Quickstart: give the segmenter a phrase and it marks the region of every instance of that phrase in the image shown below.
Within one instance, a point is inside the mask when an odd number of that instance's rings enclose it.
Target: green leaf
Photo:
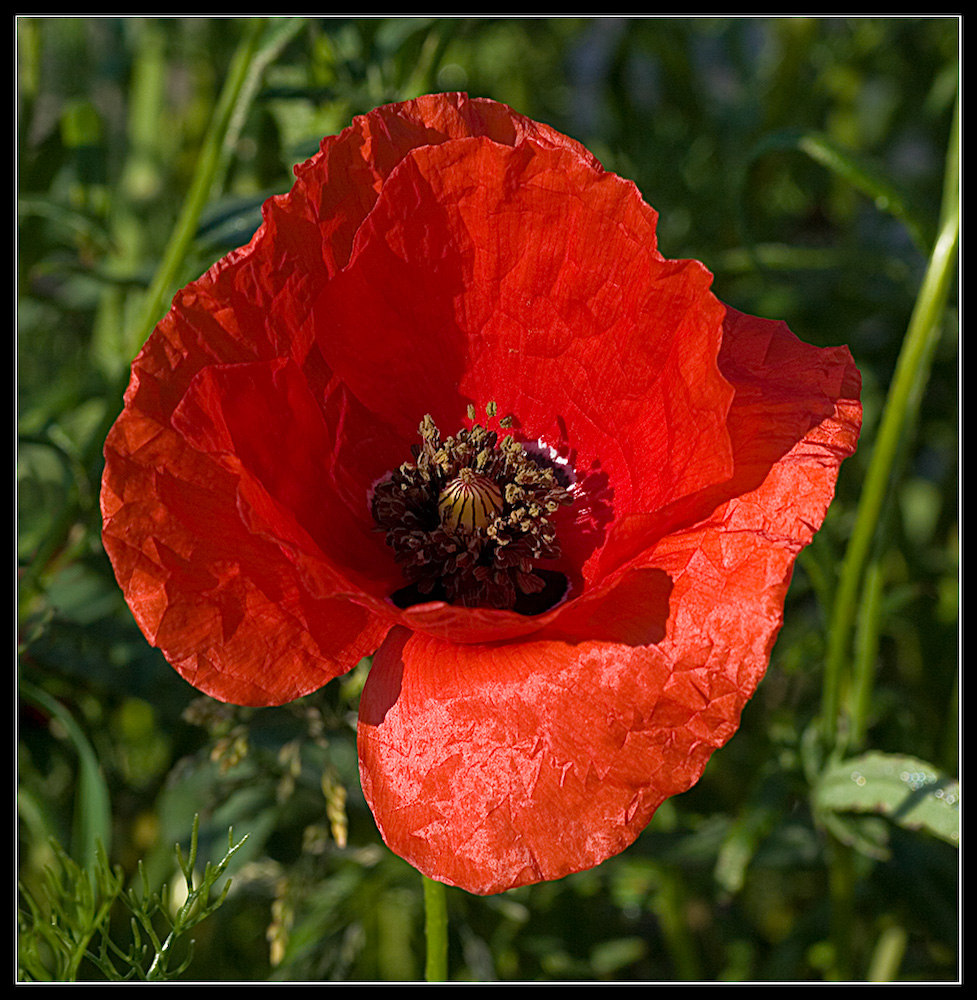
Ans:
[[[909,756],[871,752],[861,756],[840,761],[829,766],[821,776],[814,790],[814,803],[817,809],[825,813],[853,812],[862,813],[876,813],[905,828],[925,831],[951,844],[959,845],[959,812],[960,794],[958,781],[941,773],[929,764]]]
[[[892,183],[882,170],[854,151],[843,147],[826,135],[800,129],[788,129],[766,136],[755,148],[752,159],[756,160],[769,152],[788,150],[798,151],[849,183],[872,201],[878,210],[892,215],[905,225],[911,237],[920,249],[927,252],[933,236],[905,193]]]
[[[95,857],[98,845],[110,845],[112,832],[112,814],[109,790],[98,758],[86,735],[68,710],[44,691],[23,679],[20,685],[20,693],[24,699],[42,708],[58,721],[67,739],[76,751],[79,765],[72,844],[74,857],[82,864],[88,863]]]

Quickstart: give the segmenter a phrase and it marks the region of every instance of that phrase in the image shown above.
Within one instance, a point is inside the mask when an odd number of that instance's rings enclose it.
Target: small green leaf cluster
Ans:
[[[139,980],[157,983],[178,978],[189,966],[193,957],[193,939],[184,945],[185,935],[223,905],[231,886],[230,878],[214,897],[214,888],[247,836],[235,843],[232,830],[228,830],[228,847],[218,863],[206,862],[203,874],[195,884],[198,838],[198,817],[194,818],[188,856],[176,845],[177,859],[186,884],[186,899],[177,908],[167,886],[154,891],[140,861],[136,887],[126,888],[122,868],[110,864],[101,843],[97,846],[93,865],[80,867],[55,840],[51,843],[56,863],[45,868],[43,884],[33,892],[21,884],[18,917],[18,981],[62,982],[103,977],[109,981]],[[123,909],[128,911],[131,940],[124,948],[110,934],[113,915]]]

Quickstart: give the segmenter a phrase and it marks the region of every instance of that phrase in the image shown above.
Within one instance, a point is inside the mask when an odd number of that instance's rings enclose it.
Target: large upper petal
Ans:
[[[289,195],[272,200],[265,214],[270,223],[281,217],[280,228],[296,233],[302,230],[294,224],[295,216],[315,229],[315,239],[324,264],[330,274],[346,265],[358,227],[374,205],[389,175],[411,150],[470,137],[487,137],[500,144],[517,146],[527,142],[540,147],[565,149],[601,170],[597,160],[579,143],[542,123],[536,122],[495,101],[469,97],[461,92],[420,96],[413,100],[382,106],[354,119],[350,126],[337,135],[324,138],[318,153],[296,169],[296,183]]]
[[[462,423],[467,404],[497,403],[501,412],[514,414],[524,435],[566,449],[580,475],[603,475],[614,516],[652,511],[729,477],[733,468],[725,415],[734,394],[716,365],[725,310],[710,292],[711,275],[696,261],[667,261],[654,248],[654,216],[631,183],[600,170],[571,150],[525,143],[509,148],[486,138],[471,138],[415,149],[390,174],[371,213],[359,228],[348,266],[323,287],[315,307],[316,340],[326,362],[358,399],[402,437],[411,435],[426,412],[449,434]],[[590,555],[579,545],[581,562]]]

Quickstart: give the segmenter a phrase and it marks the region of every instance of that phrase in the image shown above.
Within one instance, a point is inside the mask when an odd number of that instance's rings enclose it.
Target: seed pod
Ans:
[[[449,482],[439,494],[438,509],[442,526],[450,531],[465,530],[472,532],[489,526],[503,510],[504,502],[500,488],[494,481],[467,468],[463,468],[457,477]]]

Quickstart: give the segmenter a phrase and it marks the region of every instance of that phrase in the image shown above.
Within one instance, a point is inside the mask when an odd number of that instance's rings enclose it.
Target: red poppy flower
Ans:
[[[781,323],[749,317],[719,303],[699,262],[667,260],[656,250],[656,216],[632,184],[608,172],[578,143],[493,101],[441,94],[375,110],[322,144],[287,194],[270,200],[254,239],[181,291],[134,363],[124,411],[108,437],[102,499],[105,545],[139,626],[189,683],[220,700],[253,705],[281,704],[318,688],[376,652],[360,704],[359,745],[363,789],[387,844],[426,875],[486,894],[588,868],[629,846],[663,800],[692,786],[712,752],[729,739],[768,662],[796,555],[823,522],[841,461],[855,449],[860,422],[859,377],[847,349],[805,346]]]

